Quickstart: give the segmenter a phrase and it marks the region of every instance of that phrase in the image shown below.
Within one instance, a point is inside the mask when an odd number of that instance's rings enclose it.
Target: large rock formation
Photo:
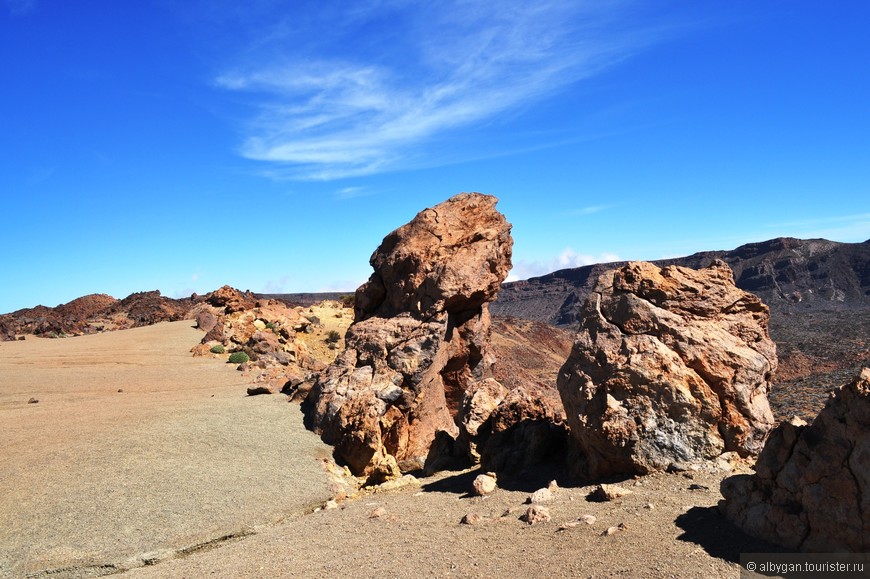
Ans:
[[[750,534],[795,550],[811,552],[870,552],[870,369],[865,368],[854,381],[836,391],[811,425],[797,419],[782,423],[772,432],[757,462],[755,475],[738,475],[724,480],[721,487],[724,498],[719,507],[727,518]]]
[[[571,353],[558,378],[558,386],[572,433],[582,456],[578,475],[592,477],[616,474],[641,474],[711,459],[729,450],[745,456],[758,453],[774,421],[767,400],[770,378],[777,365],[775,345],[767,335],[768,309],[758,298],[735,287],[732,272],[724,262],[717,261],[703,271],[673,266],[661,268],[649,263],[632,263],[602,275],[584,306],[580,330]]]
[[[453,441],[461,435],[458,424],[473,425],[477,419],[458,417],[464,394],[471,384],[491,377],[493,360],[488,348],[490,321],[488,308],[511,267],[510,225],[495,208],[497,198],[476,193],[463,193],[420,213],[409,223],[389,234],[369,260],[376,272],[356,291],[354,323],[345,335],[346,351],[318,378],[304,404],[307,424],[335,447],[335,453],[356,474],[378,480],[423,467],[437,432]]]

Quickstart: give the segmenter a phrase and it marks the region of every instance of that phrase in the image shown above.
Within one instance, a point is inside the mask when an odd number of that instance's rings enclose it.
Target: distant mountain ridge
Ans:
[[[746,244],[730,251],[706,251],[679,258],[653,261],[659,266],[678,265],[696,269],[706,267],[716,258],[725,261],[733,270],[737,287],[758,295],[775,312],[820,311],[862,309],[870,309],[870,240],[860,243],[843,243],[820,239],[775,238],[764,242]],[[576,324],[580,305],[584,301],[601,274],[627,262],[614,262],[561,270],[542,276],[504,284],[496,302],[491,305],[491,313],[541,321],[564,327]]]

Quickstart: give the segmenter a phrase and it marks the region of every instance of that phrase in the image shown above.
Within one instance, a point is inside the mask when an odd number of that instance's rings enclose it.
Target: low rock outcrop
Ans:
[[[178,321],[188,317],[193,304],[193,299],[174,299],[163,296],[156,291],[137,292],[119,301],[105,294],[90,294],[52,308],[41,306],[19,310],[10,314],[0,315],[0,340],[13,339],[22,334],[31,334],[47,337],[75,336],[113,330],[144,326],[165,321]]]
[[[720,502],[720,509],[726,517],[751,535],[782,545],[790,549],[811,552],[870,552],[870,369],[865,368],[852,382],[837,390],[810,426],[800,419],[783,422],[771,434],[757,461],[755,475],[736,475],[723,481],[721,487],[724,500]]]
[[[592,478],[616,474],[640,474],[712,459],[729,450],[746,456],[758,453],[774,420],[766,399],[771,377],[777,366],[775,345],[767,335],[768,309],[758,298],[735,287],[732,272],[724,262],[717,261],[703,271],[673,266],[661,268],[649,263],[637,262],[603,274],[583,307],[580,330],[571,353],[557,380],[572,436],[581,454],[578,475]]]
[[[375,272],[355,293],[355,320],[345,336],[346,349],[330,367],[318,377],[303,406],[308,426],[320,433],[324,441],[335,446],[335,455],[349,466],[354,474],[378,481],[424,467],[437,434],[447,442],[460,438],[460,424],[466,428],[465,437],[473,439],[474,424],[486,419],[482,416],[456,420],[469,386],[492,376],[493,358],[489,350],[490,319],[488,309],[511,266],[510,224],[495,208],[497,198],[476,193],[463,193],[418,214],[412,221],[387,235],[370,260]],[[481,408],[469,402],[464,406]],[[491,391],[498,398],[497,387]]]
[[[334,302],[324,302],[308,308],[289,305],[283,301],[256,298],[251,294],[225,286],[200,298],[192,313],[200,329],[206,332],[200,344],[193,349],[194,355],[223,357],[234,352],[244,352],[251,359],[242,368],[254,384],[253,388],[261,388],[274,392],[281,391],[292,395],[312,372],[323,370],[335,357],[323,337],[329,332],[313,311],[335,312],[329,321],[333,327],[346,327],[349,322],[342,323],[341,318],[351,315],[349,310]],[[218,354],[211,348],[221,345]]]

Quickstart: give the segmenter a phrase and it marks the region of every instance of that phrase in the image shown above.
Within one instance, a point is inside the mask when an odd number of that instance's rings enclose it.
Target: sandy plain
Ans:
[[[729,473],[710,471],[653,475],[620,482],[634,493],[611,503],[589,502],[590,485],[560,488],[547,506],[553,521],[530,526],[520,520],[527,494],[548,483],[550,472],[515,481],[501,480],[499,490],[485,498],[468,494],[477,471],[441,474],[390,492],[366,492],[331,509],[319,509],[331,496],[322,463],[331,451],[303,427],[299,409],[282,395],[246,397],[244,378],[231,366],[212,359],[191,357],[189,350],[202,336],[188,321],[67,339],[36,339],[0,345],[0,577],[83,577],[121,573],[139,577],[738,577],[738,553],[774,550],[740,533],[717,514],[719,481]],[[481,517],[474,525],[459,524],[469,514]],[[596,517],[592,525],[578,520],[586,514]]]
[[[95,335],[52,340],[36,338],[0,344],[0,570],[0,576],[88,576],[152,563],[225,537],[245,535],[259,526],[311,509],[328,498],[327,478],[319,460],[330,455],[329,449],[302,427],[298,406],[286,403],[283,396],[246,397],[244,380],[233,366],[208,358],[193,358],[189,351],[203,336],[188,320]]]

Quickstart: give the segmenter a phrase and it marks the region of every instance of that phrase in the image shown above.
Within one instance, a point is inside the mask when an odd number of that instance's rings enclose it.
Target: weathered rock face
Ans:
[[[810,426],[798,418],[782,423],[772,432],[757,462],[755,475],[738,475],[724,480],[721,487],[724,500],[720,502],[720,509],[726,517],[750,534],[795,550],[810,552],[870,552],[870,369],[865,368],[854,381],[837,390]]]
[[[486,470],[516,472],[536,468],[542,463],[563,463],[567,455],[568,434],[563,407],[557,392],[551,387],[544,387],[527,384],[510,390],[490,415],[483,428],[478,428],[478,444],[481,448],[481,464]]]
[[[578,474],[593,477],[615,474],[641,474],[710,459],[730,450],[746,456],[758,453],[774,421],[767,400],[770,379],[777,366],[775,345],[767,335],[768,309],[758,298],[735,287],[732,272],[724,262],[717,261],[703,271],[673,266],[661,269],[651,263],[635,262],[602,275],[584,306],[580,330],[571,353],[558,378],[558,386],[573,437],[582,456]]]
[[[510,225],[495,208],[497,198],[476,193],[463,193],[420,213],[409,223],[388,235],[369,261],[376,272],[356,292],[355,321],[345,336],[346,348],[333,365],[321,374],[303,405],[309,427],[316,429],[354,473],[378,480],[423,467],[438,431],[456,440],[460,432],[455,418],[470,384],[490,378],[493,360],[488,348],[490,321],[488,309],[511,266]]]

